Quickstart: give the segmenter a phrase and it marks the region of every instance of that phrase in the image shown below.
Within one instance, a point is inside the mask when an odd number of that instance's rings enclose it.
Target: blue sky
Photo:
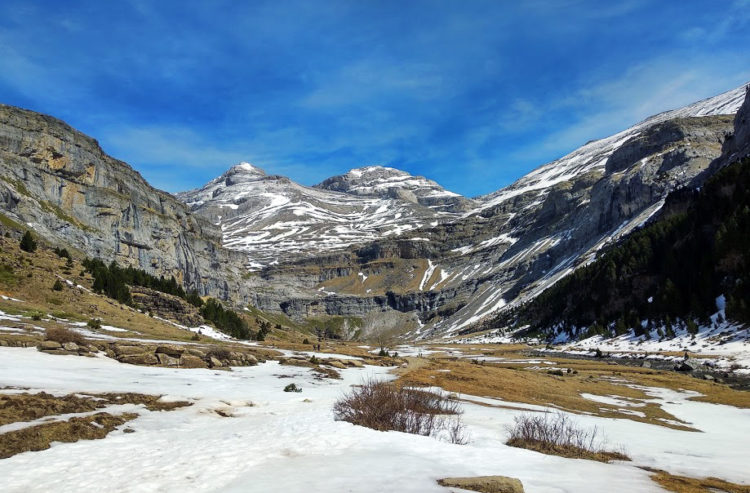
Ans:
[[[652,114],[708,97],[750,81],[750,1],[596,0],[523,1],[387,0],[194,1],[188,0],[55,1],[5,0],[0,4],[0,101],[57,116],[98,140],[106,152],[133,165],[155,186],[173,192],[199,186],[241,159],[308,185],[359,166],[385,164],[428,177],[457,192],[469,196],[491,192],[508,184],[539,165],[566,154],[587,141],[608,136]]]

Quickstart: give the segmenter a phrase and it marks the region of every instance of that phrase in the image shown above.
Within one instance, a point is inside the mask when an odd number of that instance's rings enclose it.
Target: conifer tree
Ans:
[[[23,251],[30,252],[30,253],[35,251],[37,247],[37,243],[29,231],[27,230],[23,236],[20,242],[20,247]]]

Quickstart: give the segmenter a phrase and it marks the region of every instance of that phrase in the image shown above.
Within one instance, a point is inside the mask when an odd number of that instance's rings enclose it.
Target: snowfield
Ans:
[[[380,432],[334,420],[331,411],[333,402],[352,385],[368,377],[390,378],[386,369],[378,367],[342,369],[342,380],[318,380],[305,368],[280,366],[275,362],[225,371],[189,370],[124,365],[103,357],[51,356],[32,349],[0,348],[0,385],[8,392],[19,392],[18,388],[62,394],[73,392],[133,392],[164,394],[166,399],[189,399],[195,405],[168,412],[150,412],[139,406],[139,417],[103,439],[54,445],[48,451],[23,453],[0,462],[3,492],[127,491],[332,492],[447,492],[434,481],[446,476],[505,475],[520,478],[527,492],[655,492],[661,490],[638,465],[661,468],[673,473],[699,477],[712,476],[746,484],[750,483],[746,438],[750,433],[750,410],[687,401],[690,393],[650,389],[652,400],[702,432],[685,432],[629,421],[576,415],[580,424],[600,427],[611,446],[622,444],[634,461],[608,464],[549,456],[504,445],[506,427],[521,410],[464,404],[465,419],[471,439],[468,445],[455,445],[432,438],[392,432]],[[281,390],[291,381],[302,387],[303,393],[286,393]],[[499,400],[468,396],[475,402],[506,404]],[[136,432],[126,434],[121,429],[127,426]],[[232,417],[218,416],[217,409]]]

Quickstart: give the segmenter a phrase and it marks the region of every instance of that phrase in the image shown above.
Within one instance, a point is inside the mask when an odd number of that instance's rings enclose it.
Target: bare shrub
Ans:
[[[624,453],[604,450],[605,441],[599,437],[598,428],[586,429],[582,428],[566,414],[559,411],[555,413],[533,414],[523,414],[514,418],[514,425],[508,428],[509,434],[507,445],[534,450],[539,452],[573,458],[583,458],[606,462],[613,460],[630,460]]]
[[[390,430],[426,436],[444,438],[452,443],[461,444],[467,443],[465,428],[460,418],[463,411],[458,403],[448,399],[439,393],[396,385],[392,383],[373,380],[367,380],[337,401],[333,408],[335,419],[382,431]]]
[[[66,328],[58,327],[51,327],[46,329],[45,334],[45,339],[48,340],[63,343],[73,342],[79,345],[84,345],[88,342],[81,334]]]

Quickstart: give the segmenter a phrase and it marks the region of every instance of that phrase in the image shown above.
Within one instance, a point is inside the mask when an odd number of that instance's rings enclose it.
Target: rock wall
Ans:
[[[48,241],[69,245],[87,255],[138,267],[156,275],[174,276],[188,288],[222,298],[237,297],[239,272],[233,269],[233,260],[242,256],[220,248],[220,233],[210,223],[189,213],[184,205],[167,193],[154,189],[130,166],[105,154],[96,141],[55,118],[0,104],[0,211],[10,218],[24,224]]]

